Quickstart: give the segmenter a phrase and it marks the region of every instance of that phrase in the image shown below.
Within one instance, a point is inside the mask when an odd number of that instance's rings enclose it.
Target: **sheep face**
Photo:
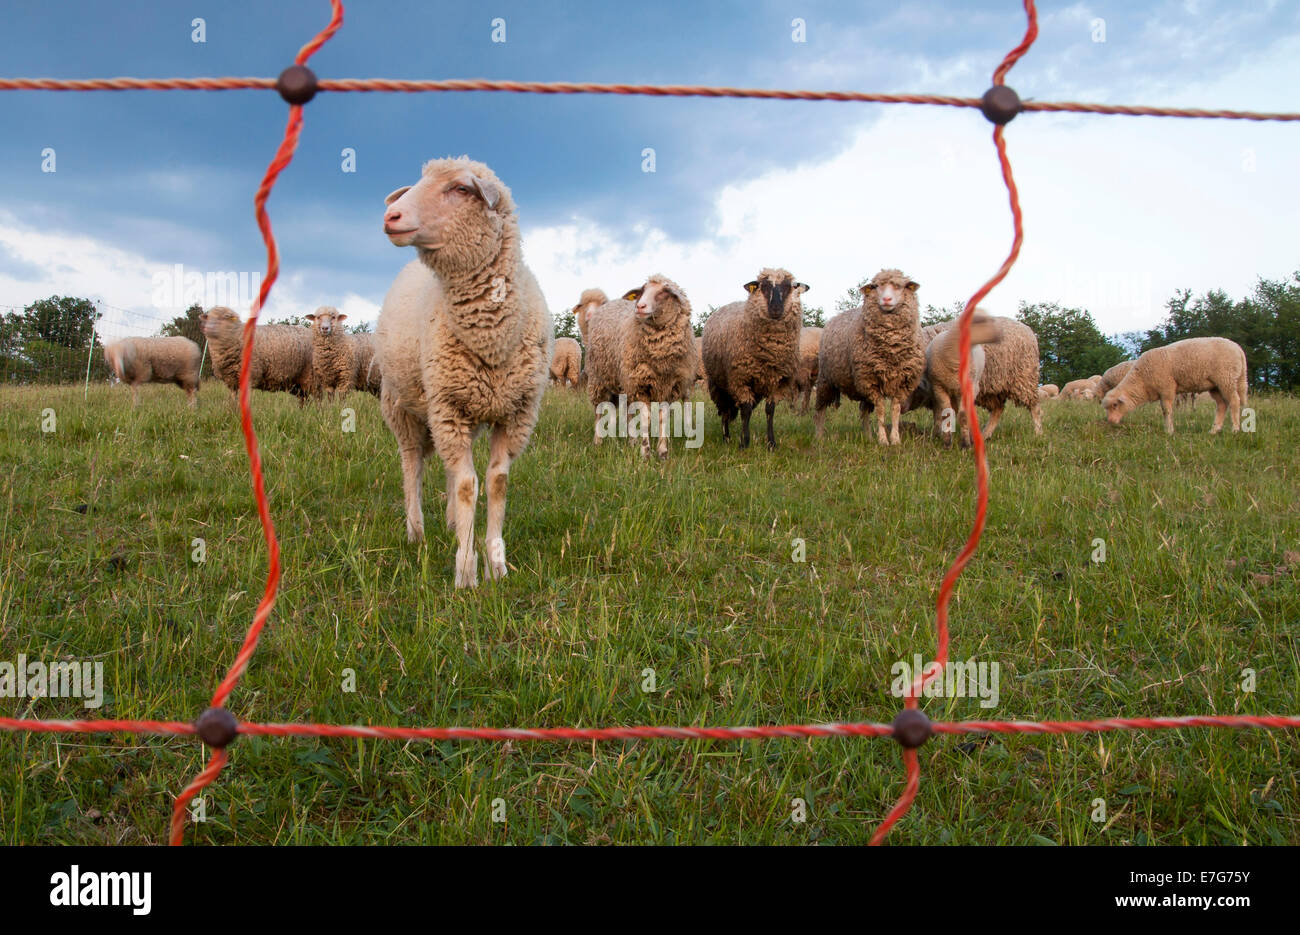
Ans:
[[[1124,394],[1120,394],[1117,390],[1112,390],[1104,397],[1102,403],[1106,411],[1107,421],[1112,425],[1119,425],[1123,417],[1135,407],[1135,402]]]
[[[315,313],[306,315],[305,318],[313,323],[313,327],[321,334],[327,336],[337,331],[341,331],[341,323],[348,316],[331,307],[319,307]]]
[[[795,281],[791,274],[783,270],[765,270],[760,273],[759,278],[746,284],[745,289],[751,294],[761,291],[764,299],[766,316],[773,320],[780,320],[790,310],[801,312],[800,296],[809,289],[808,285]]]
[[[513,215],[514,206],[508,190],[485,165],[462,158],[435,160],[425,164],[420,182],[391,192],[385,200],[384,232],[396,247],[416,246],[425,260],[440,269],[454,271],[478,269],[498,254],[506,219]]]
[[[650,277],[644,285],[625,294],[624,299],[635,303],[635,314],[638,321],[657,321],[672,318],[679,309],[686,304],[685,298],[675,283],[658,277]]]
[[[892,313],[909,303],[907,293],[915,293],[919,288],[919,284],[905,276],[900,270],[881,270],[869,283],[860,288],[864,299],[874,295],[876,303],[882,312]]]
[[[203,334],[207,337],[213,337],[233,326],[239,326],[241,322],[237,314],[231,308],[218,306],[210,309],[203,313],[199,317]]]

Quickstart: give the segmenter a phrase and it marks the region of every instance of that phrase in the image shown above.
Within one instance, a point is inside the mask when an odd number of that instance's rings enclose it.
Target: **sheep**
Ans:
[[[799,355],[799,364],[793,384],[791,402],[801,396],[800,414],[806,414],[810,406],[812,392],[816,384],[818,373],[818,358],[823,331],[822,327],[803,327],[800,332]]]
[[[1032,418],[1035,435],[1042,435],[1040,403],[1037,390],[1040,373],[1040,361],[1037,337],[1029,327],[1016,320],[1003,317],[989,317],[999,331],[998,340],[985,346],[985,366],[975,404],[991,412],[982,434],[985,439],[989,439],[998,425],[1007,402],[1012,401],[1028,410]]]
[[[138,386],[144,383],[173,383],[186,391],[190,408],[197,408],[197,395],[200,383],[201,351],[195,341],[182,337],[131,337],[115,341],[105,346],[104,353],[117,378],[131,387],[133,409],[138,405]]]
[[[609,301],[604,291],[598,288],[589,288],[582,293],[577,304],[571,310],[575,317],[584,346],[588,345],[588,334],[591,313],[605,304]]]
[[[1219,337],[1201,337],[1181,340],[1143,353],[1119,383],[1104,396],[1103,404],[1110,425],[1119,425],[1125,414],[1146,403],[1159,399],[1164,413],[1165,432],[1174,434],[1173,410],[1175,395],[1208,391],[1216,404],[1216,412],[1210,435],[1221,431],[1226,410],[1231,412],[1232,432],[1240,431],[1240,413],[1247,396],[1247,370],[1245,353],[1238,343]]]
[[[550,365],[549,372],[550,380],[562,386],[577,385],[581,368],[582,350],[579,344],[575,339],[567,337],[555,338],[554,347],[554,355]]]
[[[298,397],[300,406],[315,392],[312,340],[310,330],[288,325],[258,325],[255,330],[250,362],[250,389],[269,391],[287,391]],[[233,392],[238,392],[243,345],[243,323],[231,308],[216,305],[199,316],[203,331],[207,339],[214,372]]]
[[[1101,376],[1097,386],[1096,398],[1100,401],[1108,391],[1117,386],[1136,361],[1128,360],[1119,363],[1106,370]]]
[[[746,449],[750,443],[749,422],[754,406],[766,399],[767,444],[770,449],[776,448],[773,421],[776,399],[790,393],[799,365],[802,306],[799,297],[810,288],[782,268],[763,268],[756,279],[744,285],[749,294],[748,300],[726,304],[712,313],[703,327],[702,346],[709,393],[721,417],[724,439],[730,439],[730,422],[739,414],[743,423],[739,448]]]
[[[393,246],[415,246],[418,258],[403,267],[384,299],[376,332],[376,355],[382,371],[381,411],[397,442],[402,468],[408,541],[420,542],[424,535],[421,483],[425,458],[435,450],[444,464],[447,496],[446,522],[456,532],[455,587],[475,587],[478,583],[474,531],[479,484],[473,461],[472,443],[484,426],[490,426],[490,450],[486,474],[487,504],[485,575],[495,580],[508,575],[503,529],[509,467],[526,446],[535,427],[553,353],[553,321],[535,277],[523,262],[516,206],[509,188],[485,165],[463,156],[427,161],[417,182],[387,195],[383,228]]]
[[[877,410],[877,436],[880,444],[900,444],[900,419],[902,408],[919,383],[926,367],[916,294],[919,285],[896,269],[882,270],[861,288],[863,305],[835,316],[825,327],[820,348],[815,420],[817,438],[823,436],[825,407],[838,401],[841,394],[859,402],[864,431],[868,413],[889,398],[892,404],[891,433],[886,436],[884,408]]]
[[[1040,400],[1044,400],[1057,398],[1060,393],[1059,387],[1055,384],[1043,384],[1038,389]]]
[[[703,339],[702,335],[695,335],[694,342],[696,347],[697,365],[695,380],[696,385],[705,380],[707,392],[707,372],[703,360]]]
[[[935,429],[948,445],[952,444],[951,414],[955,414],[959,424],[962,448],[970,447],[971,441],[960,381],[960,329],[954,325],[939,331],[925,346],[925,376],[909,401],[909,408],[915,408],[928,403],[933,413]],[[1002,332],[997,323],[981,308],[977,308],[972,316],[970,332],[971,338],[969,375],[974,399],[979,399],[986,360],[985,344],[995,344],[1001,340]]]
[[[1090,378],[1068,381],[1060,390],[1060,399],[1075,399],[1090,400],[1096,398],[1096,383]]]
[[[600,403],[618,403],[619,394],[625,396],[629,405],[659,403],[659,429],[658,458],[666,459],[668,451],[667,424],[669,403],[686,401],[698,370],[696,347],[691,322],[691,304],[681,287],[661,274],[650,275],[643,285],[626,293],[623,299],[606,302],[590,315],[586,370],[588,397],[596,410],[594,444],[602,442]],[[650,427],[647,420],[641,440],[642,458],[649,455]]]
[[[355,389],[369,393],[377,398],[380,396],[382,384],[382,371],[376,355],[375,334],[360,333],[348,336],[353,345],[353,353],[356,366]]]

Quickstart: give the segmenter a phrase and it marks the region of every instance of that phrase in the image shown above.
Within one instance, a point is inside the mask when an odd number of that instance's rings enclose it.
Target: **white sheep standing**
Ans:
[[[1166,433],[1174,434],[1173,411],[1176,396],[1208,391],[1217,405],[1211,435],[1221,431],[1226,412],[1231,412],[1232,432],[1240,431],[1240,414],[1247,397],[1247,365],[1244,351],[1236,342],[1220,337],[1200,337],[1186,339],[1146,351],[1137,360],[1118,384],[1105,395],[1103,402],[1109,424],[1118,425],[1127,413],[1144,404],[1158,399],[1162,405]]]
[[[323,396],[345,395],[352,390],[360,388],[365,379],[365,373],[358,373],[361,362],[357,353],[356,342],[344,331],[342,323],[348,316],[333,307],[321,306],[314,313],[304,316],[311,324],[313,348],[313,366],[316,394]]]
[[[266,391],[287,391],[298,397],[300,406],[305,404],[307,397],[315,395],[315,383],[311,334],[308,329],[289,325],[259,325],[255,328],[250,360],[250,388]],[[217,305],[198,316],[207,340],[214,373],[234,392],[238,393],[242,356],[244,323],[231,308]]]
[[[523,261],[516,207],[510,191],[487,166],[463,156],[428,161],[418,182],[387,195],[383,229],[395,246],[415,246],[419,257],[401,270],[385,298],[376,333],[377,355],[382,371],[381,410],[398,443],[403,475],[408,540],[415,542],[424,537],[420,482],[425,458],[435,449],[445,466],[448,524],[458,536],[454,581],[458,588],[477,585],[474,525],[479,486],[473,462],[472,441],[485,425],[491,428],[487,474],[486,576],[497,580],[508,573],[503,532],[508,470],[527,444],[537,420],[553,349],[552,319],[539,286]]]
[[[196,408],[200,381],[201,351],[198,345],[187,337],[131,337],[114,341],[105,347],[104,354],[118,379],[131,387],[133,409],[138,403],[138,387],[144,383],[173,383],[186,391],[190,407]]]

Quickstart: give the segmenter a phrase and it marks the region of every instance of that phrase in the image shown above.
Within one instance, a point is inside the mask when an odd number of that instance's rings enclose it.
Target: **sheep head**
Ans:
[[[1112,425],[1119,425],[1124,416],[1139,404],[1130,394],[1122,391],[1120,387],[1110,390],[1103,398],[1102,404],[1106,412],[1107,421]]]
[[[914,297],[920,285],[896,269],[884,269],[877,273],[870,282],[863,285],[860,290],[865,300],[874,299],[876,305],[883,313],[890,314],[910,305],[913,310],[918,306]]]
[[[750,296],[761,296],[764,312],[771,320],[781,320],[789,311],[801,317],[802,309],[799,297],[810,288],[806,284],[795,281],[793,275],[784,269],[765,268],[761,270],[757,279],[744,285]]]
[[[346,319],[347,315],[332,307],[322,306],[317,309],[315,313],[303,316],[313,323],[312,327],[322,335],[328,335],[340,330],[342,321]]]
[[[508,227],[515,224],[515,206],[509,190],[487,166],[463,157],[428,161],[418,182],[390,193],[385,200],[384,232],[396,247],[415,246],[424,261],[441,273],[473,272],[499,255]]]
[[[588,320],[591,313],[608,301],[606,294],[600,288],[592,288],[583,291],[578,302],[571,310],[578,324],[579,329],[585,337]]]
[[[237,313],[228,307],[216,306],[202,313],[199,317],[202,332],[207,337],[214,337],[233,328],[241,327],[242,323]]]
[[[691,306],[683,290],[676,283],[660,274],[656,274],[649,277],[641,287],[628,291],[623,298],[634,303],[636,320],[660,327],[671,325],[684,315],[689,318],[691,311]]]

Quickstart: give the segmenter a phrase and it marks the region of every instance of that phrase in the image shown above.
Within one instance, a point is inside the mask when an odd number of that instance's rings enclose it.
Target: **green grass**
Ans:
[[[353,394],[357,431],[342,433],[338,403],[299,407],[288,395],[255,394],[254,410],[284,562],[283,592],[231,708],[240,719],[433,726],[709,725],[892,719],[901,703],[889,694],[891,664],[934,653],[933,605],[940,576],[968,533],[973,507],[971,457],[914,433],[888,451],[861,435],[851,407],[833,413],[824,443],[814,443],[811,420],[780,407],[777,452],[754,448],[725,447],[711,407],[701,450],[674,445],[668,463],[643,463],[626,442],[590,446],[590,409],[576,393],[550,390],[532,444],[512,470],[506,532],[511,576],[467,592],[452,588],[453,538],[442,527],[441,471],[435,461],[426,476],[427,545],[406,544],[396,448],[373,399]],[[1165,436],[1155,406],[1110,429],[1093,403],[1049,403],[1039,439],[1022,410],[1009,413],[988,451],[993,485],[987,532],[952,604],[952,657],[1000,663],[1001,703],[990,712],[968,697],[923,702],[932,718],[1063,719],[1120,716],[1298,712],[1300,567],[1265,582],[1300,544],[1300,400],[1258,397],[1255,433],[1209,437],[1210,409],[1178,412],[1176,436]],[[148,387],[134,412],[125,389],[31,388],[0,392],[0,658],[102,660],[109,699],[95,712],[70,699],[0,699],[0,713],[19,716],[193,719],[238,651],[264,583],[266,559],[230,393],[209,382],[194,414],[174,387]],[[231,764],[209,791],[207,819],[186,834],[193,843],[863,843],[903,788],[898,747],[887,739],[576,744],[404,743],[243,738],[231,747]],[[892,843],[1299,843],[1296,733],[1205,729],[1065,737],[937,738],[921,749],[922,790]],[[0,843],[163,842],[171,803],[204,762],[195,740],[0,734]],[[1095,798],[1105,798],[1109,823],[1091,821]],[[39,431],[44,408],[56,411],[57,432]],[[793,798],[807,801],[807,822],[791,821]],[[191,561],[193,538],[206,540],[207,562]],[[807,562],[791,561],[794,538],[806,540]],[[1106,540],[1107,561],[1092,563],[1093,539]],[[644,669],[655,669],[658,691],[641,691]],[[1244,668],[1257,672],[1257,691],[1241,691]],[[507,822],[492,822],[493,800],[504,799]],[[356,670],[356,692],[342,691],[345,668]]]

